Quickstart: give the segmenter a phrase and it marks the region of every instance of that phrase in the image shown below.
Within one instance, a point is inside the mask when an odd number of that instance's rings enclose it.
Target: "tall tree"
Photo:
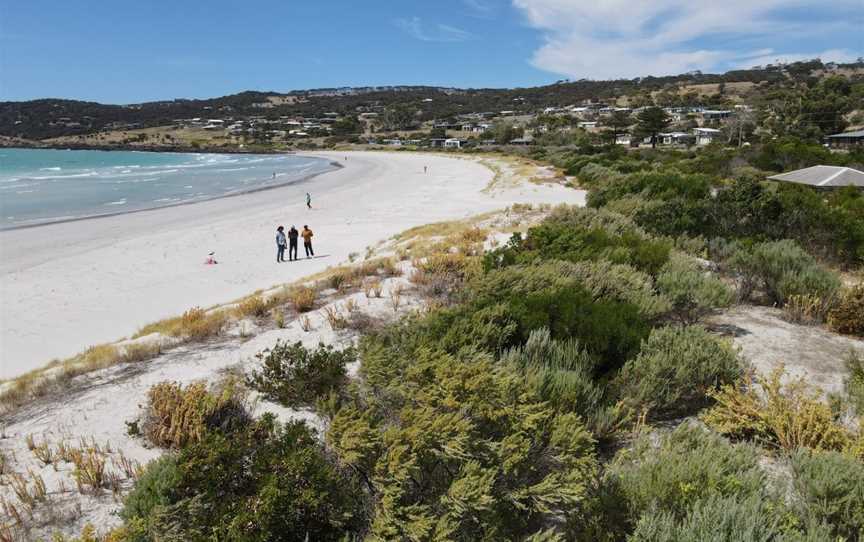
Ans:
[[[662,131],[667,128],[671,121],[670,117],[662,108],[656,107],[650,107],[640,112],[637,116],[637,132],[647,135],[651,137],[652,148],[656,148],[657,136]]]
[[[612,141],[615,142],[619,134],[624,133],[633,123],[630,112],[625,110],[615,110],[608,119],[607,124],[610,129],[612,137]]]

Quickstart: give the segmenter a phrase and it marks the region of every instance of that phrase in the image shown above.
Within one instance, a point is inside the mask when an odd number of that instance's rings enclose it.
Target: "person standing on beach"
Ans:
[[[289,249],[289,261],[293,261],[298,259],[298,239],[299,233],[297,229],[292,225],[290,230],[288,231]]]
[[[427,172],[427,166],[424,165],[424,174],[428,173]]]
[[[284,262],[284,255],[285,249],[287,245],[286,241],[286,237],[284,231],[284,227],[280,225],[277,229],[276,237],[277,251],[277,263]]]
[[[310,193],[307,192],[306,195],[306,204],[308,209],[311,209],[311,197]]]
[[[307,259],[315,255],[312,248],[312,241],[313,233],[308,227],[308,225],[304,225],[303,230],[301,234],[304,240],[304,248],[306,253]]]

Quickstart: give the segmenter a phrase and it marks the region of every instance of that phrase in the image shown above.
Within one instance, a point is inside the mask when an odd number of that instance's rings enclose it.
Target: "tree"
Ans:
[[[613,142],[617,140],[618,135],[625,132],[632,124],[632,119],[629,111],[623,110],[615,110],[612,114],[607,123],[612,133],[612,138]]]
[[[515,126],[512,122],[496,122],[485,132],[488,137],[493,139],[500,144],[506,144],[517,138],[522,136],[524,132],[523,128]]]
[[[650,107],[640,112],[637,117],[637,132],[647,135],[651,137],[652,148],[656,148],[657,135],[661,132],[670,124],[671,120],[665,111],[658,107]]]
[[[391,107],[386,110],[381,117],[382,127],[386,130],[403,130],[412,126],[415,122],[415,111],[411,108],[405,105],[399,104]]]

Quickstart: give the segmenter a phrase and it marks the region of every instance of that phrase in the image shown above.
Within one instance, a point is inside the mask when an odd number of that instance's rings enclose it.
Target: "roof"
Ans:
[[[768,178],[772,180],[791,182],[819,187],[836,187],[849,186],[864,187],[864,172],[846,167],[818,165],[769,177]]]
[[[848,132],[835,134],[827,136],[827,138],[864,138],[864,130],[857,130],[859,131]]]
[[[712,128],[694,128],[694,131],[698,133],[707,134],[718,134],[722,131],[721,130]]]

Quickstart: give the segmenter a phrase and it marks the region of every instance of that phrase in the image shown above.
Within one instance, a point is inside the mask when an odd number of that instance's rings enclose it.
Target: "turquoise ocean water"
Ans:
[[[189,203],[298,182],[316,174],[335,169],[327,159],[287,155],[203,154],[115,151],[17,149],[0,149],[0,229],[19,227]]]

